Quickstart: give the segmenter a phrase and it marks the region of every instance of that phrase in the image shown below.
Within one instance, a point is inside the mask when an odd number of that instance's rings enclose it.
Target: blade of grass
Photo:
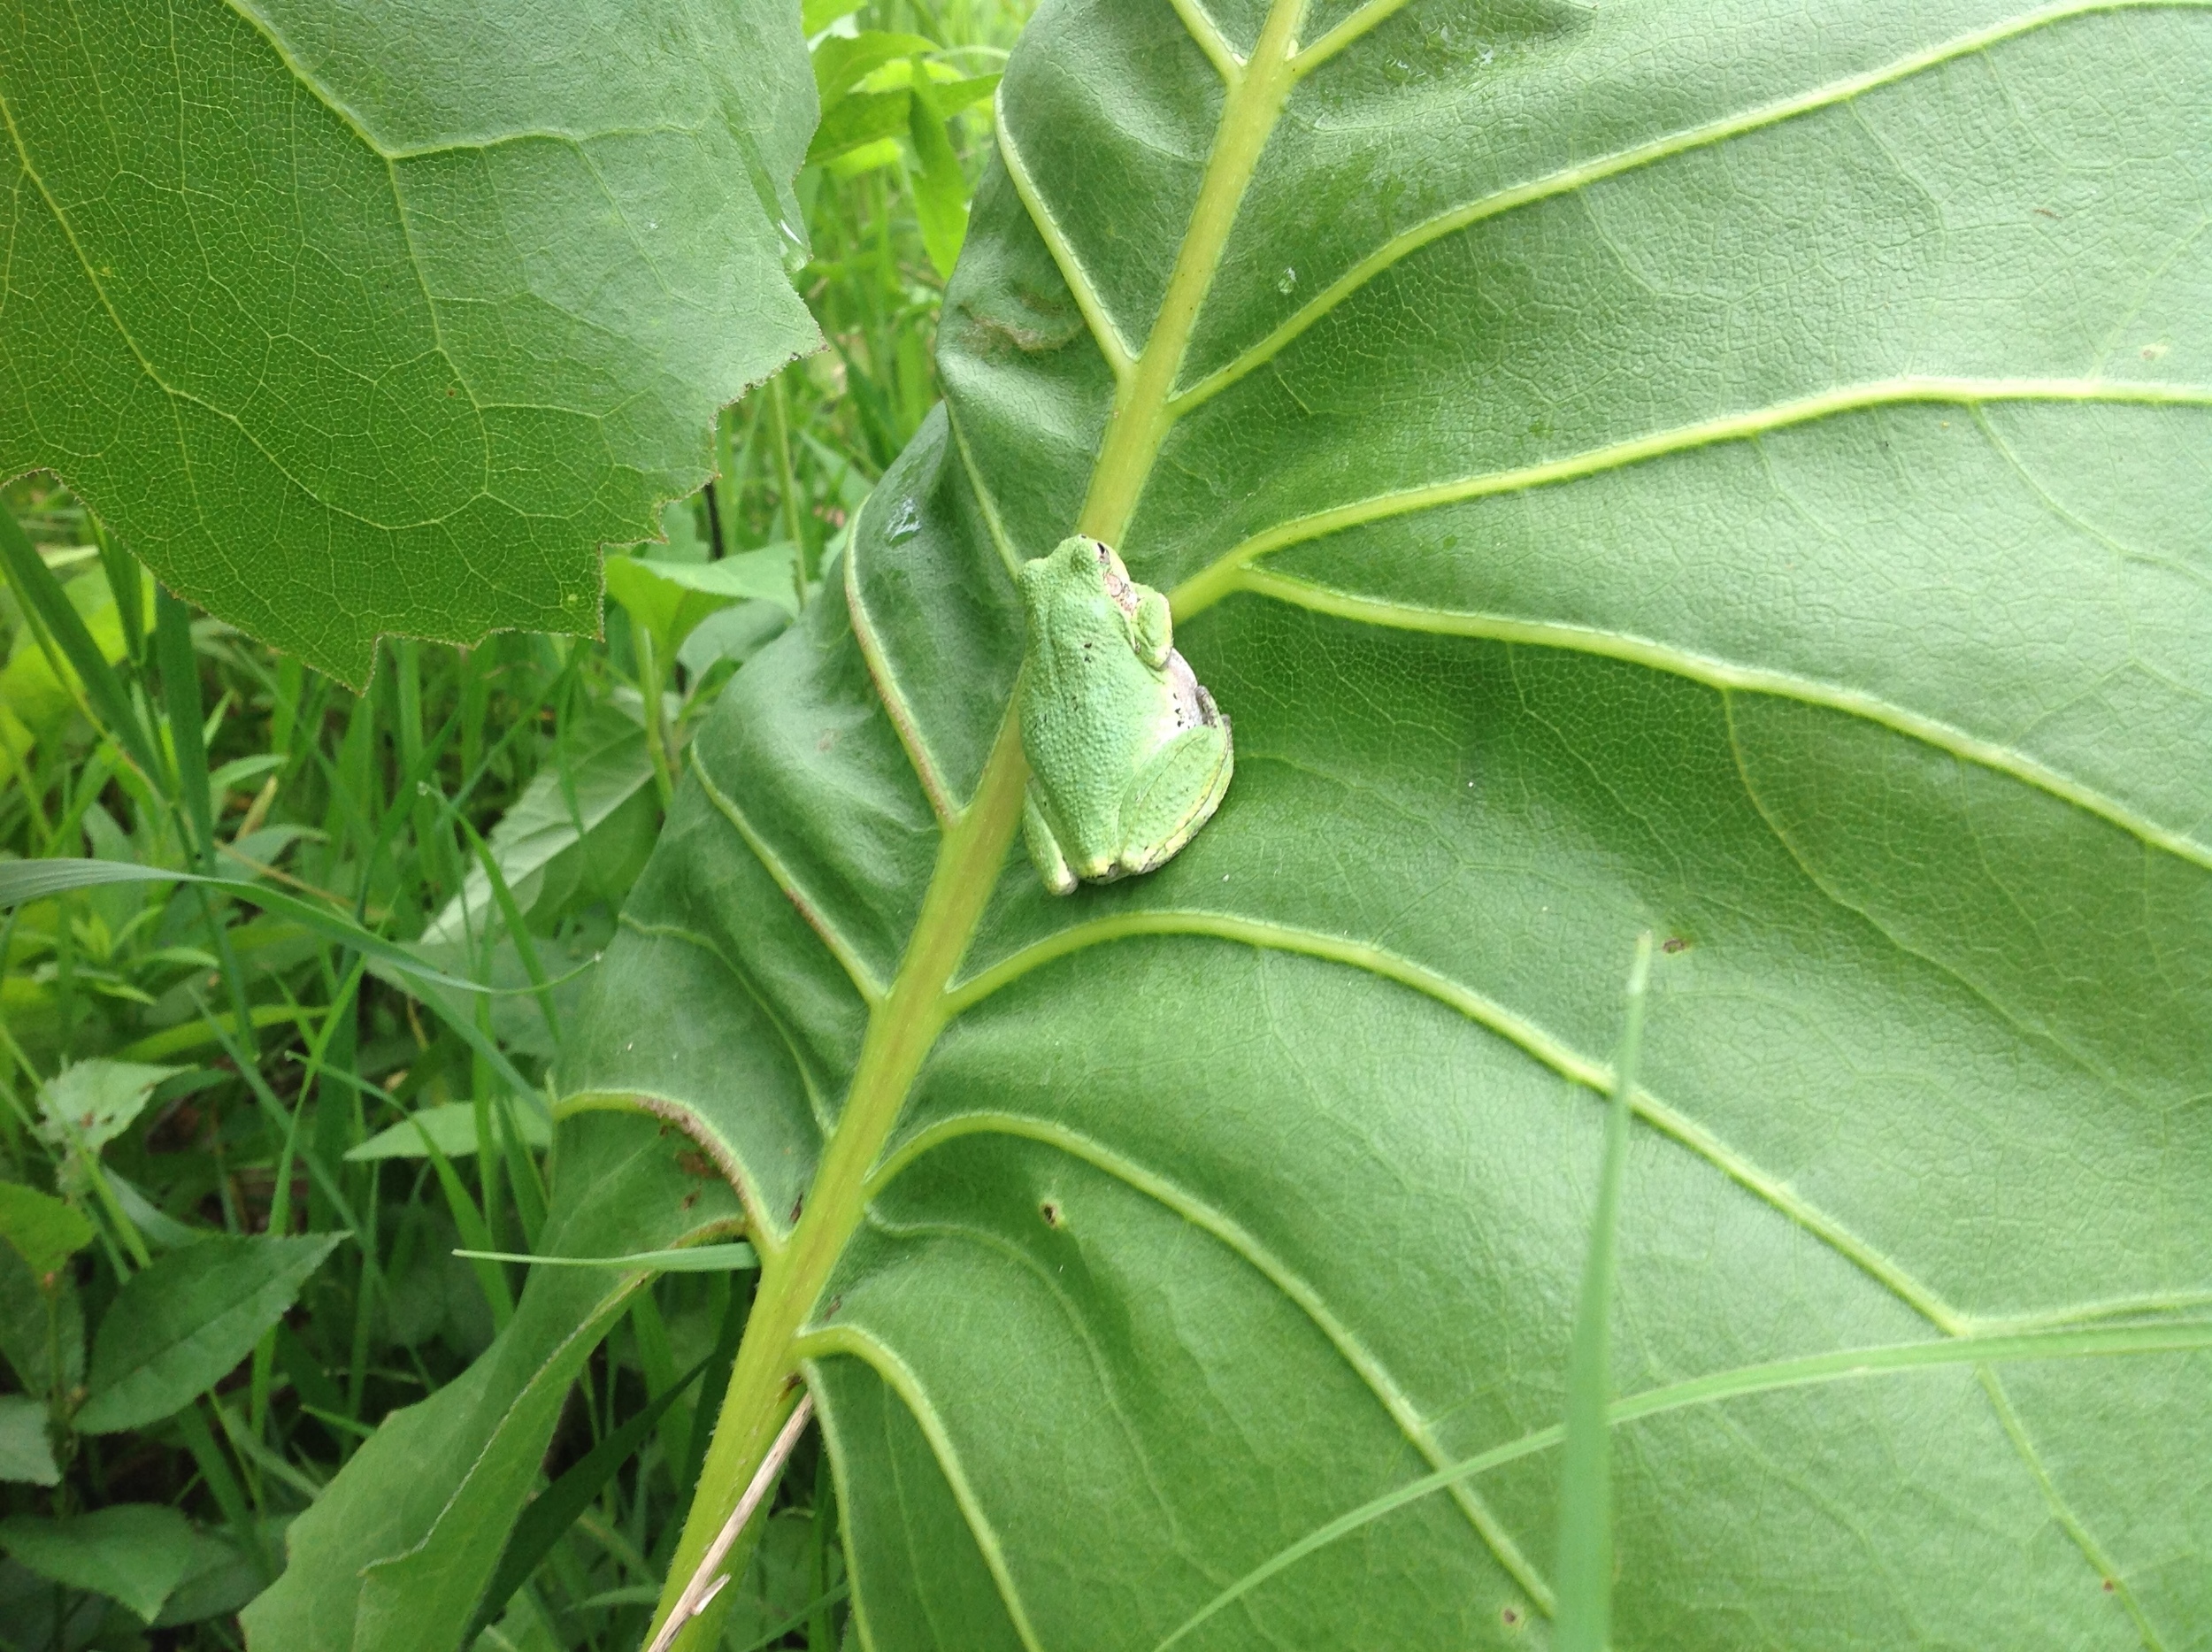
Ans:
[[[156,651],[167,718],[177,797],[189,833],[194,852],[204,870],[213,871],[215,844],[197,661],[190,632],[190,610],[163,586],[157,589]]]
[[[761,1652],[783,1640],[786,1636],[808,1625],[818,1613],[825,1611],[844,1600],[849,1594],[849,1583],[841,1581],[838,1585],[809,1603],[798,1612],[744,1647],[739,1652]]]
[[[162,773],[150,736],[120,680],[100,650],[66,594],[8,508],[0,507],[0,565],[27,614],[73,669],[100,723],[142,772],[150,777]]]
[[[487,842],[465,818],[457,822],[487,878],[496,906],[525,970],[548,1031],[557,1047],[560,1040],[559,1017],[552,998],[550,983],[515,897]]]
[[[501,1271],[485,1217],[467,1191],[448,1157],[427,1128],[418,1118],[417,1130],[442,1189],[458,1230],[469,1247],[466,1254],[493,1312],[496,1329],[503,1330],[514,1314],[514,1299],[506,1277]]]
[[[1609,1641],[1613,1558],[1609,1492],[1610,1313],[1616,1267],[1619,1189],[1630,1133],[1631,1111],[1653,954],[1653,937],[1647,931],[1638,938],[1625,995],[1624,1017],[1611,1100],[1607,1109],[1601,1174],[1571,1354],[1562,1469],[1555,1644],[1561,1652],[1603,1652]]]
[[[456,1249],[452,1254],[468,1259],[528,1265],[677,1272],[718,1272],[751,1271],[758,1267],[757,1255],[749,1242],[719,1243],[603,1257],[572,1257],[489,1250]]]
[[[2193,1352],[2212,1348],[2212,1320],[1967,1336],[1847,1349],[1732,1369],[1615,1400],[1608,1411],[1611,1426],[1718,1401],[1773,1391],[1954,1365]],[[1158,1643],[1154,1652],[1165,1652],[1226,1607],[1302,1558],[1439,1490],[1562,1444],[1564,1425],[1555,1425],[1447,1466],[1382,1494],[1307,1533],[1232,1583]]]
[[[469,1646],[484,1627],[500,1616],[511,1597],[529,1578],[620,1467],[634,1455],[667,1411],[708,1366],[704,1358],[669,1383],[642,1410],[602,1440],[522,1511],[461,1646]]]
[[[51,857],[33,861],[0,863],[0,908],[25,903],[74,889],[113,883],[178,881],[199,885],[251,903],[270,912],[288,917],[401,974],[453,990],[491,996],[517,996],[537,991],[535,986],[504,989],[445,972],[330,909],[250,881],[121,862]],[[546,983],[555,987],[594,967],[588,962]],[[501,1075],[526,1093],[532,1087],[509,1067]],[[465,1040],[475,1029],[455,1028]]]

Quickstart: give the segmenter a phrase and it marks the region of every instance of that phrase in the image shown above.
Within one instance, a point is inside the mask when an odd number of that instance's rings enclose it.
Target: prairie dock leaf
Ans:
[[[709,723],[563,1075],[575,1095],[677,1117],[732,1170],[752,1210],[762,1285],[671,1593],[746,1483],[794,1370],[817,1394],[869,1645],[1143,1649],[1344,1510],[1556,1422],[1601,1156],[1620,958],[1646,928],[1661,945],[1620,1191],[1612,1391],[1867,1346],[2176,1314],[2212,1299],[2212,6],[2190,2],[1514,4],[1063,1],[1042,9],[1004,71],[996,140],[939,332],[947,400],[856,518],[843,585],[734,677]],[[2163,1346],[2101,1361],[1943,1367],[1684,1407],[1620,1434],[1611,1473],[1618,1645],[2200,1645],[2212,1610],[2206,1354]],[[1213,823],[1160,872],[1052,900],[1010,844],[1025,774],[1005,715],[1022,648],[1010,572],[1073,530],[1098,534],[1174,602],[1177,645],[1236,725],[1237,778]],[[1287,1566],[1190,1633],[1193,1648],[1517,1645],[1554,1610],[1556,1466],[1531,1457],[1448,1487]]]
[[[375,637],[388,631],[468,643],[496,626],[596,632],[599,544],[654,538],[659,504],[704,480],[712,412],[818,338],[784,270],[803,242],[791,184],[814,121],[815,93],[796,15],[765,0],[620,0],[554,17],[530,4],[357,6],[326,0],[105,4],[93,12],[35,0],[0,25],[0,236],[11,249],[0,275],[12,338],[0,388],[0,478],[51,467],[180,595],[357,685],[368,677]]]

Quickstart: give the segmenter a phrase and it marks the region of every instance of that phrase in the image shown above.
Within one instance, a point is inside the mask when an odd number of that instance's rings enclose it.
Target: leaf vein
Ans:
[[[1574,191],[1597,181],[1849,102],[1871,91],[2057,23],[2095,13],[2148,9],[2205,10],[2208,0],[2061,0],[1852,75],[1720,119],[1586,160],[1481,197],[1402,231],[1380,245],[1244,353],[1174,396],[1168,407],[1171,419],[1210,398],[1267,361],[1380,273],[1440,238],[1525,205]]]
[[[2212,847],[2033,758],[2019,749],[1914,711],[1867,691],[1782,671],[1749,666],[1632,634],[1560,622],[1535,621],[1479,611],[1441,610],[1356,595],[1307,580],[1263,570],[1246,570],[1233,588],[1314,611],[1399,629],[1571,650],[1647,666],[1727,692],[1755,693],[1846,713],[1874,723],[2038,789],[2126,833],[2147,847],[2205,870],[2212,870]]]
[[[1407,1443],[1433,1468],[1442,1469],[1450,1460],[1419,1408],[1356,1332],[1332,1312],[1319,1292],[1247,1228],[1185,1187],[1110,1149],[1093,1137],[1052,1122],[1010,1113],[975,1111],[938,1121],[902,1144],[875,1172],[868,1193],[872,1201],[909,1165],[944,1143],[972,1134],[1006,1135],[1049,1146],[1110,1175],[1207,1233],[1256,1272],[1307,1318],[1365,1387]],[[1482,1500],[1471,1492],[1457,1502],[1471,1527],[1509,1576],[1548,1612],[1554,1598],[1548,1586],[1502,1522]]]

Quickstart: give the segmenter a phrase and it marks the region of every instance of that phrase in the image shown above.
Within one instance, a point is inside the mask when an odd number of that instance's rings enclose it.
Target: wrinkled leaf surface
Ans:
[[[286,0],[74,5],[36,0],[0,23],[0,88],[9,134],[0,151],[0,300],[11,338],[0,385],[0,476],[54,468],[172,588],[258,636],[359,684],[386,630],[468,643],[495,626],[595,632],[598,545],[654,537],[659,502],[700,485],[711,412],[818,337],[783,272],[801,220],[789,188],[813,122],[814,89],[795,16],[765,1],[631,0],[583,8]]]

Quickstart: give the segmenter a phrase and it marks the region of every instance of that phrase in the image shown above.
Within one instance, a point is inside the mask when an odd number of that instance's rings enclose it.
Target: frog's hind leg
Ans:
[[[1040,806],[1033,782],[1025,790],[1023,818],[1025,842],[1034,866],[1049,892],[1063,895],[1074,892],[1079,880]]]
[[[1124,793],[1119,825],[1124,849],[1115,868],[1116,877],[1148,872],[1171,858],[1213,814],[1230,784],[1233,767],[1230,726],[1226,718],[1187,729],[1159,751],[1136,775]]]

